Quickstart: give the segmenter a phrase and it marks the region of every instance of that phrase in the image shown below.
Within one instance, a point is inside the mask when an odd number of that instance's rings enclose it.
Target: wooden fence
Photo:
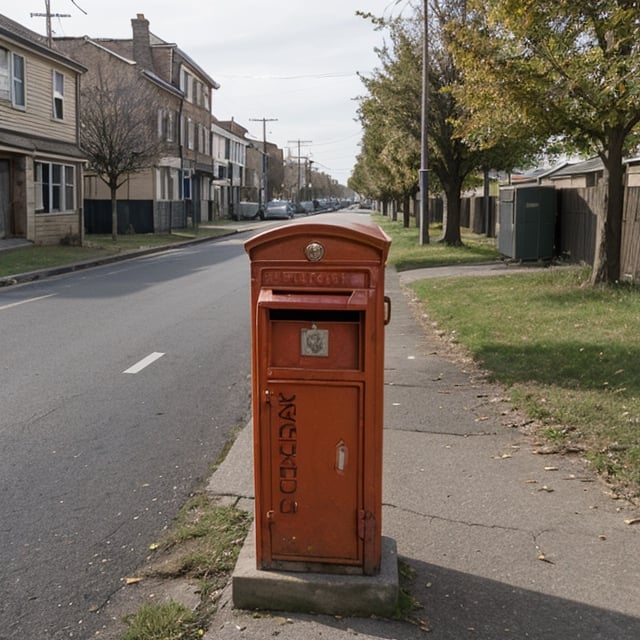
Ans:
[[[558,230],[557,245],[559,255],[564,255],[576,262],[584,262],[592,266],[595,252],[597,212],[602,208],[604,201],[604,186],[579,189],[558,189]],[[640,187],[630,187],[626,189],[623,216],[621,254],[621,279],[636,281],[640,280]]]
[[[583,262],[592,266],[595,252],[597,212],[601,210],[604,202],[604,186],[575,189],[558,189],[556,237],[555,242],[557,254],[577,263]],[[621,279],[640,282],[640,187],[627,187],[625,194],[622,234],[621,257]],[[483,197],[478,197],[462,198],[461,209],[461,224],[478,233],[486,233],[486,216],[483,212]],[[496,236],[496,226],[499,220],[496,214],[497,204],[492,197],[490,209],[489,235]]]
[[[625,196],[625,208],[623,218],[622,242],[621,255],[621,279],[627,280],[640,281],[640,187],[627,188]]]

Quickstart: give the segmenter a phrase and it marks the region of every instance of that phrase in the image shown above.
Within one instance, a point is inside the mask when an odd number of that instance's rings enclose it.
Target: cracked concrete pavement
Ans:
[[[427,629],[432,640],[530,638],[538,640],[633,640],[640,637],[640,576],[635,565],[640,554],[640,528],[624,522],[639,515],[638,507],[613,498],[578,456],[543,454],[526,422],[512,409],[501,387],[488,383],[472,363],[462,357],[422,319],[412,303],[410,292],[403,293],[398,273],[387,271],[387,291],[392,299],[393,316],[386,333],[383,534],[396,540],[404,574],[409,576],[409,589],[418,606],[409,621],[239,611],[233,608],[229,587],[205,638],[223,640],[235,638],[340,639],[353,637],[409,640],[423,637]],[[209,484],[209,491],[252,510],[251,437],[248,425]]]

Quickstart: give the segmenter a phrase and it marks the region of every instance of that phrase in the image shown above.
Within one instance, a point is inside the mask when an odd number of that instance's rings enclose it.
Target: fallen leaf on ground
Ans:
[[[624,523],[628,525],[640,524],[640,517],[636,518],[632,518],[626,519],[625,518]]]
[[[128,585],[135,584],[140,582],[144,580],[144,578],[140,577],[128,577],[126,578],[125,579],[125,584]]]

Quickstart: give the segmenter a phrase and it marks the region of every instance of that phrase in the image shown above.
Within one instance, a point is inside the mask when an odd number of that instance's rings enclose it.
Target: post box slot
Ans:
[[[270,309],[269,314],[270,320],[312,322],[360,322],[361,318],[360,312],[356,311],[332,310],[280,309]]]
[[[268,310],[268,362],[270,367],[316,370],[348,370],[361,371],[363,364],[362,358],[363,312],[343,310],[278,309],[272,308]]]
[[[324,309],[328,307],[335,308],[366,309],[370,303],[370,291],[365,289],[358,289],[351,291],[292,291],[261,289],[258,299],[258,307],[294,308],[298,309],[303,308]]]

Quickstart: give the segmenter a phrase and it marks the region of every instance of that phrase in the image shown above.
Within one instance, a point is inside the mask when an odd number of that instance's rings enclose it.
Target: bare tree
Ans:
[[[157,93],[151,82],[138,72],[132,75],[110,73],[103,68],[99,68],[95,77],[95,82],[81,89],[80,134],[81,145],[89,160],[89,166],[109,188],[111,197],[112,239],[117,241],[117,190],[128,180],[130,175],[151,167],[163,148],[156,126],[159,103]]]

